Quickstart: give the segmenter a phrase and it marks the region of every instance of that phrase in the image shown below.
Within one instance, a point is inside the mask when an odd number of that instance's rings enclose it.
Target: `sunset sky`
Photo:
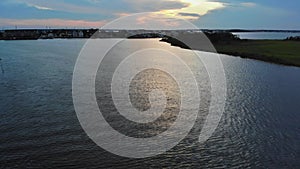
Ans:
[[[171,17],[187,19],[196,25],[200,28],[234,28],[257,29],[300,29],[300,1],[294,0],[287,0],[283,1],[273,0],[255,0],[251,1],[243,0],[0,0],[0,26],[2,29],[18,27],[19,28],[43,28],[47,26],[54,28],[91,28],[89,27],[97,28],[121,16],[125,16],[130,14],[144,12],[154,12],[163,15],[167,17]]]

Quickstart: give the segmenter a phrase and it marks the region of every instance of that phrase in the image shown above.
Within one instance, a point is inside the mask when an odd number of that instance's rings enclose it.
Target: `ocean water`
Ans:
[[[108,93],[110,76],[116,65],[130,48],[151,46],[163,49],[167,48],[178,53],[180,57],[190,65],[201,87],[201,106],[196,124],[187,137],[176,146],[164,154],[143,159],[134,159],[117,156],[106,151],[93,142],[82,129],[75,113],[72,98],[72,78],[74,66],[79,53],[86,40],[48,40],[26,41],[0,41],[0,56],[3,70],[0,74],[0,168],[295,168],[299,167],[300,151],[300,112],[300,68],[279,65],[253,60],[221,55],[227,79],[227,101],[224,113],[217,129],[209,140],[202,144],[197,142],[203,120],[207,114],[207,107],[209,103],[209,88],[207,74],[202,64],[191,56],[191,51],[173,47],[156,39],[129,40],[125,43],[121,43],[116,50],[109,54],[115,59],[107,59],[98,72],[96,80],[96,95],[99,106],[106,114],[107,119],[113,127],[122,133],[134,137],[150,137],[163,131],[170,126],[176,117],[178,105],[177,86],[172,80],[167,80],[162,72],[149,71],[136,77],[133,84],[140,85],[138,90],[131,92],[139,109],[145,109],[149,106],[143,98],[136,99],[140,94],[144,95],[144,90],[154,85],[159,85],[163,89],[171,93],[168,100],[172,106],[167,109],[165,121],[158,121],[154,126],[142,127],[131,124],[119,118],[111,101]],[[176,67],[172,61],[167,61],[163,59],[159,61],[171,67]]]
[[[259,39],[263,40],[267,39],[274,40],[278,40],[287,39],[285,38],[291,37],[300,36],[300,33],[296,33],[282,32],[242,32],[240,33],[234,33],[232,34],[237,35],[242,39]]]

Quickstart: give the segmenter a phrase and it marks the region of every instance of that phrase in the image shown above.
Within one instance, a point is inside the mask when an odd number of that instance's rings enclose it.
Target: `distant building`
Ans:
[[[78,36],[79,38],[83,38],[84,36],[84,35],[83,31],[79,31]]]
[[[72,33],[72,37],[74,38],[78,37],[78,32],[74,30]]]
[[[48,38],[52,39],[53,37],[54,39],[54,34],[53,33],[49,33],[48,36]]]

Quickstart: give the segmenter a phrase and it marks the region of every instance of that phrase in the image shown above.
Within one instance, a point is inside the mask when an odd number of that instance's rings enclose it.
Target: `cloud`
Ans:
[[[85,16],[91,15],[95,19],[94,17],[100,17],[106,20],[111,20],[117,17],[123,16],[127,16],[134,13],[141,12],[152,12],[171,18],[185,19],[192,20],[197,20],[202,16],[212,11],[221,9],[226,7],[226,3],[208,0],[84,0],[85,3],[80,2],[80,6],[77,1],[77,3],[71,3],[66,1],[58,0],[11,0],[10,3],[15,2],[24,4],[35,8],[41,10],[46,10],[61,11],[70,13],[75,14],[81,14]],[[45,20],[24,20],[24,22],[20,21],[21,24],[26,25],[30,25],[26,23],[32,23],[36,25],[51,25],[50,21],[54,21],[54,26],[60,26],[66,21],[65,24],[80,26],[78,20],[64,20],[62,18],[59,20],[55,19]],[[94,26],[95,24],[91,22],[87,21],[81,21],[82,25]],[[166,21],[167,25],[172,24]]]
[[[9,26],[7,25],[22,27],[43,27],[47,26],[54,27],[71,27],[90,28],[98,28],[105,24],[107,22],[105,21],[94,21],[78,20],[74,20],[56,19],[57,18],[51,19],[12,19],[0,18],[0,26]]]
[[[123,16],[131,13],[148,12],[158,12],[164,14],[168,16],[179,17],[183,19],[197,19],[211,11],[223,8],[225,7],[225,3],[215,1],[205,0],[117,0],[85,0],[84,5],[80,5],[75,3],[70,3],[65,1],[57,0],[10,0],[15,2],[24,3],[29,6],[31,6],[41,10],[51,10],[67,12],[77,14],[98,14],[106,17],[107,18],[113,18],[116,16]],[[250,3],[246,3],[243,5],[250,5]]]
[[[131,15],[130,13],[124,13],[126,12],[122,13],[115,13],[114,15],[118,17],[123,17]]]
[[[33,7],[40,10],[54,10],[54,9],[47,7],[37,5],[31,4],[26,4],[30,7]]]
[[[148,13],[142,13],[126,16],[111,22],[102,27],[104,29],[141,29],[162,30],[167,30],[182,29],[186,29],[195,28],[192,24],[184,20],[177,18],[169,17],[163,14],[159,14],[158,12],[150,12]]]
[[[89,2],[94,3],[98,3],[102,1],[100,0],[86,0]]]
[[[180,12],[176,15],[183,17],[191,19],[197,19],[201,17],[201,15],[196,13],[188,13],[184,12]]]
[[[241,3],[241,6],[248,7],[254,7],[258,4],[250,2],[249,2],[248,2]]]
[[[189,16],[196,17],[200,17],[200,15],[195,13],[187,13],[182,12],[178,13],[179,15],[184,16]]]
[[[130,5],[135,11],[136,12],[154,12],[164,10],[177,9],[181,9],[189,6],[190,4],[186,2],[177,0],[124,0],[122,1]],[[134,12],[133,10],[132,12]]]
[[[139,1],[133,0],[117,0],[119,1],[113,0],[109,1],[99,0],[84,0],[88,2],[83,5],[79,5],[74,3],[69,3],[64,1],[58,0],[14,0],[15,2],[24,3],[29,6],[34,7],[38,9],[62,11],[65,12],[85,14],[101,14],[113,16],[116,15],[113,13],[126,13],[149,12],[154,12],[163,10],[178,9],[184,8],[189,6],[189,3],[183,2],[179,0],[137,0]],[[119,7],[111,7],[114,5]]]
[[[195,20],[201,18],[199,17],[203,16],[212,11],[221,9],[226,7],[226,4],[221,2],[212,1],[212,2],[205,0],[182,0],[182,2],[189,3],[189,6],[180,9],[172,10],[164,10],[159,12],[161,13],[170,16],[177,17],[183,19]]]
[[[203,0],[140,0],[136,1],[132,0],[122,0],[127,3],[134,7],[134,9],[138,12],[143,11],[143,12],[147,11],[156,12],[163,14],[170,17],[177,17],[183,19],[190,19],[192,20],[199,19],[199,17],[204,15],[211,11],[219,9],[226,7],[224,3],[215,1]]]
[[[67,3],[60,0],[16,0],[16,2],[23,3],[24,3],[28,6],[34,7],[38,9],[42,9],[47,10],[45,9],[51,10],[67,12],[71,13],[88,14],[106,14],[112,11],[108,11],[104,9],[106,8],[100,8],[95,6],[81,5],[76,5],[71,3]]]

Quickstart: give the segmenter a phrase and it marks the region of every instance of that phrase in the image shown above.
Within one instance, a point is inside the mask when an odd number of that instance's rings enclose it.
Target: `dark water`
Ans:
[[[239,33],[232,33],[236,35],[237,35],[242,39],[262,39],[279,40],[286,39],[287,37],[291,37],[300,36],[300,33],[296,33],[282,32],[243,32]]]
[[[206,143],[202,144],[197,142],[200,131],[199,125],[195,125],[189,136],[168,152],[151,158],[141,159],[132,159],[116,156],[100,148],[85,134],[78,121],[72,102],[72,75],[77,56],[85,40],[43,40],[39,41],[0,41],[0,56],[4,71],[0,76],[0,168],[130,168],[250,168],[298,168],[300,156],[300,112],[300,68],[283,66],[258,61],[226,56],[222,56],[226,74],[228,91],[227,103],[223,117],[216,132]],[[157,46],[173,48],[154,40],[133,40],[131,46],[153,44]],[[201,76],[201,65],[191,59],[186,55],[180,55],[193,65],[195,70],[199,70]],[[198,124],[201,124],[201,118],[205,112],[200,111]],[[177,48],[173,50],[179,50],[183,53],[188,52]],[[101,93],[98,98],[103,99]],[[174,90],[170,87],[165,90]],[[162,81],[158,78],[156,82]]]

